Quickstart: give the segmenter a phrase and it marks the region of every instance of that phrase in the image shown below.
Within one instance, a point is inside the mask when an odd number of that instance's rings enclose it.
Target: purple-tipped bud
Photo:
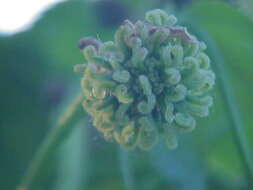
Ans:
[[[79,42],[79,49],[82,50],[86,47],[90,45],[95,47],[97,51],[102,44],[101,42],[91,37],[84,37],[86,38],[82,38]]]

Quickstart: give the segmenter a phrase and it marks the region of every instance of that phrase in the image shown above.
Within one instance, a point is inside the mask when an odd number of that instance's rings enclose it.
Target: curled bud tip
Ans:
[[[82,50],[86,47],[90,45],[96,48],[96,49],[100,49],[99,48],[101,44],[101,42],[93,38],[89,37],[84,37],[86,38],[82,38],[79,42],[79,49]]]

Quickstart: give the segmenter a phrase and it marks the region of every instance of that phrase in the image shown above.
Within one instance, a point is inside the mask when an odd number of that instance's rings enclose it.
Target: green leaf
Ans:
[[[252,33],[253,35],[253,22],[247,17],[223,2],[204,2],[193,5],[189,11],[184,15],[187,23],[191,29],[200,34],[204,31],[208,33],[214,41],[220,53],[224,59],[225,68],[228,73],[230,83],[236,96],[235,104],[237,103],[243,119],[244,127],[248,136],[247,140],[251,140],[251,146],[253,146],[253,130],[251,126],[253,125],[252,116],[252,102],[253,90],[251,82],[253,79],[253,66],[252,62],[253,42]],[[242,175],[241,165],[238,152],[235,150],[236,146],[232,140],[231,132],[229,124],[226,118],[226,114],[227,110],[223,107],[223,100],[221,99],[219,89],[213,92],[216,94],[212,116],[207,120],[201,122],[204,128],[208,128],[201,130],[206,132],[206,136],[202,137],[209,144],[208,147],[207,158],[212,169],[228,174],[228,178],[233,177],[233,179],[241,181],[239,175]],[[219,60],[215,54],[211,53],[211,61],[215,62],[219,65]],[[217,135],[215,138],[210,139],[210,134]],[[203,35],[199,35],[199,38],[205,41]],[[207,43],[207,48],[211,45]],[[216,75],[220,75],[220,73],[216,73]]]
[[[215,39],[225,58],[227,63],[229,63],[229,67],[237,71],[239,70],[245,74],[248,79],[253,79],[252,59],[253,45],[253,40],[252,36],[253,32],[253,21],[238,11],[234,9],[225,3],[221,3],[214,1],[211,2],[199,3],[191,7],[190,11],[188,11],[187,17],[192,18],[193,22],[198,23],[202,27]]]
[[[72,71],[72,68],[75,64],[83,62],[83,57],[79,50],[78,46],[78,42],[82,37],[86,36],[90,36],[104,40],[108,40],[112,35],[112,28],[106,28],[101,25],[98,21],[100,19],[96,13],[96,8],[93,3],[89,3],[81,1],[73,1],[71,2],[64,2],[58,5],[54,8],[44,13],[42,17],[26,35],[26,40],[33,39],[33,44],[34,48],[39,49],[45,58],[50,58],[44,61],[52,67],[56,67],[59,71],[59,69],[63,69],[63,71]]]

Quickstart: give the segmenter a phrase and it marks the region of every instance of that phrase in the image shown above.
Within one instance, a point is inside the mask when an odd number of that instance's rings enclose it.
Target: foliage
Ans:
[[[61,3],[44,14],[40,20],[28,31],[11,36],[1,36],[0,41],[1,54],[0,75],[0,86],[1,90],[0,107],[1,112],[0,121],[0,149],[1,153],[0,162],[0,189],[14,189],[29,163],[33,154],[54,121],[59,111],[66,102],[66,97],[74,95],[78,88],[79,76],[71,71],[74,65],[82,62],[82,57],[77,48],[77,41],[84,36],[91,36],[104,41],[111,39],[116,28],[121,23],[109,22],[114,18],[107,9],[97,3],[72,1]],[[151,153],[142,152],[137,150],[127,154],[132,162],[134,185],[136,189],[240,189],[245,187],[245,178],[240,160],[240,155],[237,151],[226,115],[226,109],[218,88],[213,93],[215,104],[211,110],[209,118],[197,120],[199,128],[190,135],[181,134],[180,140],[181,144],[177,150],[170,151],[159,145],[155,146]],[[252,19],[227,4],[218,2],[194,3],[184,9],[178,9],[175,13],[183,25],[189,27],[189,32],[197,35],[198,39],[204,40],[201,33],[205,33],[211,37],[215,43],[218,52],[223,56],[230,83],[236,96],[236,103],[243,119],[248,139],[253,147],[252,114],[252,76],[253,24]],[[41,178],[38,183],[45,189],[62,188],[65,184],[68,189],[78,189],[80,184],[90,189],[124,189],[119,167],[118,153],[115,144],[105,143],[103,139],[91,126],[88,119],[83,132],[85,137],[74,132],[68,140],[74,142],[73,148],[69,148],[68,141],[64,144],[58,157],[48,161],[48,167],[41,171],[46,178]],[[149,1],[140,0],[136,1],[109,2],[124,11],[117,12],[117,16],[123,20],[129,18],[133,20],[140,19],[144,12],[152,8],[161,8],[156,1]],[[73,171],[69,170],[68,159],[75,163]],[[208,48],[207,52],[213,62],[217,59]],[[75,160],[70,154],[76,154],[75,150],[82,159]],[[78,174],[78,180],[67,178],[71,174]],[[82,151],[78,152],[75,147],[81,147]],[[58,186],[55,182],[58,175]],[[98,8],[100,13],[104,10],[103,14],[98,14]],[[61,164],[57,164],[59,160]]]

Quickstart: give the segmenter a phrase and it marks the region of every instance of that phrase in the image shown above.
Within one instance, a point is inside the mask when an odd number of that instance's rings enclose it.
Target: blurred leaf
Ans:
[[[253,79],[253,71],[251,62],[252,58],[253,46],[253,40],[252,36],[253,32],[253,21],[236,10],[224,3],[219,3],[215,1],[211,2],[205,3],[200,3],[193,5],[186,16],[192,17],[193,21],[197,23],[206,30],[216,40],[218,45],[222,52],[231,70],[239,71],[246,75],[243,79]]]
[[[86,145],[87,132],[89,127],[88,123],[81,119],[78,127],[76,127],[72,133],[60,149],[60,153],[58,157],[59,161],[58,162],[58,177],[55,181],[56,184],[54,188],[56,190],[77,190],[84,189],[90,171],[87,171],[88,161],[87,163],[88,153],[88,148]]]
[[[103,40],[111,38],[112,29],[103,27],[98,25],[98,19],[94,12],[95,7],[90,4],[80,1],[76,2],[65,2],[57,5],[42,15],[40,20],[28,31],[7,37],[0,37],[1,62],[0,67],[0,91],[1,89],[0,108],[1,113],[0,120],[0,147],[1,151],[0,164],[0,176],[2,180],[0,182],[0,189],[13,189],[24,172],[33,154],[49,128],[49,120],[52,110],[56,109],[63,97],[69,94],[68,92],[72,90],[71,86],[79,85],[80,75],[73,73],[73,65],[84,61],[82,54],[78,49],[78,41],[82,36],[97,35]]]
[[[252,117],[252,103],[253,89],[251,84],[253,73],[252,57],[253,47],[253,40],[252,36],[253,32],[253,22],[247,17],[225,4],[216,2],[206,2],[202,3],[198,3],[191,7],[184,16],[188,26],[193,30],[201,32],[206,31],[214,40],[220,52],[224,57],[226,65],[225,66],[229,76],[237,98],[236,100],[241,111],[241,114],[244,120],[245,128],[249,139],[253,140]],[[233,144],[230,127],[227,122],[224,108],[222,108],[223,104],[219,94],[219,89],[214,93],[217,94],[215,101],[214,113],[209,122],[202,122],[203,125],[206,124],[210,126],[206,131],[206,136],[202,138],[208,138],[212,132],[218,130],[223,134],[209,142],[207,157],[211,166],[229,175],[228,178],[233,176],[233,178],[239,180],[242,174],[241,166],[238,153],[235,148],[237,146]],[[213,61],[218,61],[213,53],[212,58]],[[224,131],[219,128],[228,129]],[[253,141],[251,141],[252,147],[253,145]]]
[[[58,5],[54,8],[45,13],[42,18],[38,21],[30,32],[28,38],[33,40],[34,46],[39,49],[40,49],[41,53],[45,58],[49,58],[46,63],[51,67],[55,67],[59,71],[68,72],[72,72],[73,65],[83,62],[83,57],[79,50],[78,45],[79,40],[83,37],[88,36],[92,36],[99,39],[104,40],[111,39],[113,30],[104,26],[100,25],[98,16],[96,13],[96,8],[93,3],[87,3],[80,1],[73,1],[71,2],[64,2]]]
[[[136,13],[140,12],[138,13],[143,16],[145,12],[146,11],[150,9],[154,8],[155,4],[156,6],[157,1],[155,0],[122,0],[131,7],[131,10],[135,10]]]
[[[253,19],[253,10],[252,12],[253,8],[253,1],[251,0],[238,0],[238,2],[237,2],[242,10],[243,11],[252,19]]]
[[[172,151],[167,149],[164,145],[157,146],[152,152],[151,162],[154,166],[155,169],[159,171],[162,176],[164,176],[168,183],[176,185],[175,189],[184,190],[199,190],[206,189],[206,183],[204,167],[203,162],[200,158],[196,151],[191,151],[190,147],[183,143],[181,148],[180,146],[177,150]]]
[[[13,189],[30,160],[33,153],[49,128],[49,118],[62,101],[62,97],[68,95],[72,90],[71,86],[78,85],[81,76],[72,72],[73,64],[83,63],[83,58],[77,47],[78,41],[82,36],[93,36],[105,40],[113,40],[113,31],[117,24],[114,19],[118,22],[127,16],[131,19],[144,17],[144,12],[156,6],[157,1],[151,0],[125,1],[110,1],[109,7],[115,6],[120,8],[116,11],[118,19],[109,11],[108,4],[99,8],[96,3],[87,3],[79,1],[65,2],[44,13],[40,19],[31,30],[6,38],[0,37],[1,60],[0,69],[0,89],[2,93],[0,100],[0,146],[1,151],[0,166],[0,189]],[[205,182],[211,181],[202,167],[206,157],[209,164],[208,171],[217,177],[221,184],[228,183],[237,188],[242,174],[241,165],[232,140],[229,123],[225,116],[226,110],[217,88],[214,92],[215,100],[215,105],[209,118],[200,120],[198,127],[189,137],[188,141],[182,141],[182,147],[189,142],[193,143],[184,150],[180,149],[174,153],[167,150],[156,149],[151,158],[154,163],[151,167],[146,153],[133,153],[138,160],[135,165],[136,169],[134,176],[138,181],[138,189],[176,189],[176,187],[186,187],[186,182],[190,184],[189,188],[205,188]],[[247,127],[247,134],[253,145],[253,137],[252,102],[253,90],[252,86],[253,72],[252,58],[253,46],[253,25],[250,19],[225,4],[209,2],[195,5],[188,10],[185,18],[188,25],[196,23],[197,27],[190,27],[200,31],[207,31],[218,45],[219,49],[224,56],[240,108]],[[115,145],[104,141],[92,128],[88,141],[90,161],[87,167],[90,171],[88,185],[89,189],[123,189],[119,171]],[[103,14],[97,13],[104,10]]]

